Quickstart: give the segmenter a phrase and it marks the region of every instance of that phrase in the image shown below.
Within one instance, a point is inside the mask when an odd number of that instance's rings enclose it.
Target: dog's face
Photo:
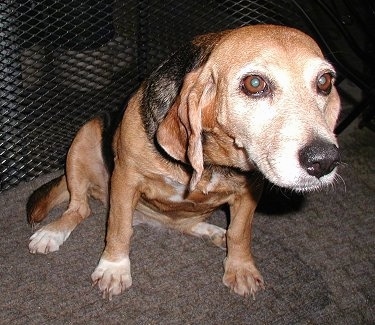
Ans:
[[[250,169],[255,166],[272,182],[280,186],[300,190],[312,190],[331,183],[334,179],[339,157],[336,139],[333,132],[340,108],[340,101],[334,85],[335,72],[332,66],[324,58],[317,44],[308,36],[293,29],[277,26],[251,26],[227,33],[217,40],[206,62],[186,75],[181,91],[167,117],[169,127],[162,123],[158,133],[161,145],[171,156],[183,161],[189,161],[196,171],[197,180],[204,165],[204,146],[201,133],[220,130],[222,136],[232,140],[231,145],[239,152],[244,152],[247,161],[239,159],[237,165],[228,157],[232,165],[245,169]],[[173,125],[173,142],[166,140],[164,128],[170,133]],[[233,151],[228,149],[228,156]]]
[[[333,145],[337,145],[333,132],[340,106],[338,94],[333,84],[335,73],[333,68],[324,58],[316,44],[303,34],[281,29],[281,33],[269,34],[262,30],[254,34],[238,36],[238,42],[231,42],[229,38],[212,54],[212,61],[217,62],[221,57],[227,61],[212,66],[212,73],[217,79],[217,118],[220,125],[235,141],[236,145],[245,149],[249,158],[264,174],[267,178],[278,185],[298,189],[312,189],[331,182],[335,173],[327,169],[327,174],[317,177],[308,173],[301,160],[301,151],[315,144],[317,151],[332,150]],[[229,51],[233,54],[228,57],[224,55]]]

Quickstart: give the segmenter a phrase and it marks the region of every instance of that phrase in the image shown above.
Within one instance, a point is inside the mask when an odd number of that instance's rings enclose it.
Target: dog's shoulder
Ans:
[[[227,31],[219,33],[214,33],[198,36],[190,41],[183,45],[161,64],[150,76],[145,82],[143,86],[143,96],[141,106],[141,110],[142,120],[147,134],[149,138],[153,138],[159,124],[164,118],[175,101],[180,91],[186,74],[202,66],[208,59],[212,50],[218,42]]]

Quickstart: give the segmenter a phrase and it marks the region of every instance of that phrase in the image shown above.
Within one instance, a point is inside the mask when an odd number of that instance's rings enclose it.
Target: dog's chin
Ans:
[[[337,174],[337,167],[333,169],[330,173],[323,176],[319,178],[308,174],[301,166],[297,165],[291,166],[292,165],[284,166],[277,165],[275,166],[268,165],[266,166],[261,166],[257,165],[257,166],[263,174],[270,182],[280,187],[299,192],[310,192],[319,190],[324,188],[330,185],[335,181]]]
[[[337,168],[333,169],[330,173],[319,178],[310,175],[300,167],[293,172],[289,168],[283,172],[279,171],[270,172],[269,169],[267,173],[263,173],[265,177],[272,183],[280,187],[288,189],[297,192],[308,192],[317,191],[329,186],[333,184],[337,174]]]

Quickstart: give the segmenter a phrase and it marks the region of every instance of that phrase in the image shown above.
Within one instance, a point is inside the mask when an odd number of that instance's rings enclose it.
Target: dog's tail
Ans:
[[[56,206],[61,203],[69,200],[70,195],[67,187],[66,176],[62,175],[54,179],[43,185],[33,192],[29,198],[27,204],[26,208],[27,214],[27,219],[30,224],[38,223],[42,221],[46,217],[50,210]]]

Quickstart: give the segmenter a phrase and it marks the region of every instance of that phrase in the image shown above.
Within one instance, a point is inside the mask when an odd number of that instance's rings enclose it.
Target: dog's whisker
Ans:
[[[342,183],[344,188],[344,189],[345,194],[347,192],[346,183],[344,179],[340,174],[336,174],[336,175],[334,180],[335,184],[339,184]]]

